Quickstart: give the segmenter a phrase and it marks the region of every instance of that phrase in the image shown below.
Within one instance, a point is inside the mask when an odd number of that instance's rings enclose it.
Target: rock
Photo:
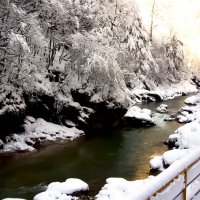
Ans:
[[[24,101],[22,93],[22,89],[15,88],[14,86],[10,85],[0,85],[0,114],[1,134],[2,139],[5,136],[14,132],[19,132],[22,130],[21,125],[22,124],[24,119],[26,106]]]
[[[4,144],[2,140],[0,138],[0,150],[3,149]]]
[[[85,93],[81,93],[78,91],[72,91],[72,95],[74,100],[80,103],[80,104],[83,108],[84,113],[88,115],[88,117],[84,119],[85,123],[81,122],[81,120],[77,121],[80,127],[80,129],[82,129],[89,133],[93,133],[100,132],[111,129],[119,124],[127,111],[126,105],[117,104],[117,103],[113,101],[113,102],[102,101],[98,102],[91,101],[91,99],[89,95]],[[75,122],[76,124],[76,121],[72,121]]]
[[[176,117],[174,115],[170,115],[166,117],[165,117],[164,121],[171,121],[176,120]]]
[[[26,116],[26,118],[25,119],[31,123],[33,123],[37,120],[33,117],[31,116]]]
[[[174,162],[182,158],[189,153],[189,150],[187,149],[175,149],[167,151],[163,154],[163,158],[164,166],[168,166],[172,164]]]
[[[150,171],[163,171],[164,168],[163,163],[163,157],[161,156],[155,156],[154,158],[150,160]]]
[[[176,147],[178,146],[176,145],[178,140],[180,136],[177,134],[172,134],[172,136],[171,134],[166,142],[166,144],[167,144],[169,148]]]
[[[88,194],[89,190],[89,188],[88,184],[83,181],[79,179],[74,178],[70,178],[63,182],[54,182],[49,184],[46,191],[38,194],[32,199],[35,200],[39,200],[50,199],[54,200],[55,199],[59,200],[64,199],[72,199],[71,196],[79,196],[83,194]]]
[[[197,87],[200,87],[200,78],[195,75],[194,75],[191,80],[195,83]]]
[[[86,118],[87,125],[87,129],[89,132],[93,132],[107,130],[116,127],[121,121],[123,117],[127,110],[126,108],[121,107],[117,107],[111,108],[107,107],[105,103],[98,103],[100,104],[96,104],[96,108],[94,114],[93,112],[87,120]]]
[[[161,104],[160,106],[156,108],[156,112],[157,111],[161,113],[165,113],[168,112],[167,107],[168,109],[168,105],[164,104]]]
[[[140,109],[140,108],[136,106],[131,106],[133,107],[130,107],[126,114],[124,116],[123,121],[127,124],[133,126],[150,126],[155,125],[155,123],[152,118],[151,115],[151,110],[147,109]]]
[[[40,148],[41,144],[40,140],[37,139],[33,145],[33,148],[38,149]]]
[[[189,97],[186,99],[185,99],[184,103],[190,105],[198,105],[196,104],[200,103],[200,95],[196,95]]]
[[[65,125],[70,128],[73,127],[77,126],[70,120],[65,120]]]

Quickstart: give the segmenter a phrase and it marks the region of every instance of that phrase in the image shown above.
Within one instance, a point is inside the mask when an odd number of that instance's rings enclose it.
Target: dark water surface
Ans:
[[[54,181],[64,181],[68,178],[79,178],[88,183],[90,187],[90,194],[92,195],[96,194],[105,183],[106,178],[111,177],[122,177],[131,180],[139,179],[147,177],[149,172],[149,160],[153,156],[162,154],[168,148],[163,143],[173,131],[177,129],[180,125],[174,121],[170,122],[163,121],[164,116],[157,113],[155,118],[157,126],[146,128],[120,128],[117,130],[100,135],[96,135],[92,137],[83,138],[79,141],[70,145],[51,145],[44,148],[37,152],[24,155],[20,154],[13,156],[0,156],[0,198],[11,197],[19,197],[28,199],[32,199],[34,195],[45,189],[46,185]],[[169,107],[170,112],[176,112],[183,104],[185,97],[179,97],[179,98],[165,102]],[[154,112],[156,107],[161,104],[154,102],[146,105],[141,105],[141,107],[149,108]]]

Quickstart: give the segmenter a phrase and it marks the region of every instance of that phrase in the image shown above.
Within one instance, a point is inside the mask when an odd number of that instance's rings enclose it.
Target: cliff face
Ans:
[[[26,114],[63,124],[68,118],[83,128],[87,127],[87,122],[92,124],[96,123],[88,117],[93,115],[96,120],[100,119],[100,124],[107,127],[108,119],[112,122],[109,126],[114,125],[119,118],[124,115],[126,109],[137,97],[132,91],[136,89],[156,90],[160,85],[178,83],[186,76],[182,49],[183,43],[173,36],[165,46],[158,45],[152,45],[149,39],[149,33],[145,31],[140,17],[134,2],[130,0],[123,1],[101,0],[12,0],[0,0],[0,81],[1,85],[0,106],[0,114],[3,121],[4,115],[9,116],[6,120],[14,123],[18,117],[21,121]],[[113,114],[109,111],[104,110],[113,110]],[[109,114],[105,118],[105,112]]]

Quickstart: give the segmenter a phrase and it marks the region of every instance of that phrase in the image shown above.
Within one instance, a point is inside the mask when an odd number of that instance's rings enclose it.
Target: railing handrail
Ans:
[[[200,158],[200,148],[197,149],[190,153],[188,155],[169,166],[169,168],[168,168],[158,175],[153,179],[145,184],[141,191],[138,191],[132,199],[133,200],[145,200],[149,199],[157,193],[164,188],[165,188],[175,179],[187,169],[189,168],[197,162]]]

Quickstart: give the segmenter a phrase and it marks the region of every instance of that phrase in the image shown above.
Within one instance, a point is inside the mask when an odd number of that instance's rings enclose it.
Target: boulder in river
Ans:
[[[155,123],[152,118],[151,115],[151,110],[147,109],[142,109],[136,106],[131,106],[133,107],[130,107],[128,111],[124,116],[123,121],[127,124],[133,126],[150,126],[155,125]]]
[[[157,111],[161,113],[165,113],[168,112],[167,107],[168,109],[168,105],[164,104],[161,104],[160,106],[156,108],[156,112]]]
[[[54,200],[69,199],[75,199],[71,196],[78,196],[84,194],[86,194],[87,195],[89,191],[89,187],[88,184],[83,181],[79,179],[74,178],[70,178],[63,182],[54,182],[49,184],[46,191],[38,194],[32,199],[35,200],[39,200],[50,199]]]

